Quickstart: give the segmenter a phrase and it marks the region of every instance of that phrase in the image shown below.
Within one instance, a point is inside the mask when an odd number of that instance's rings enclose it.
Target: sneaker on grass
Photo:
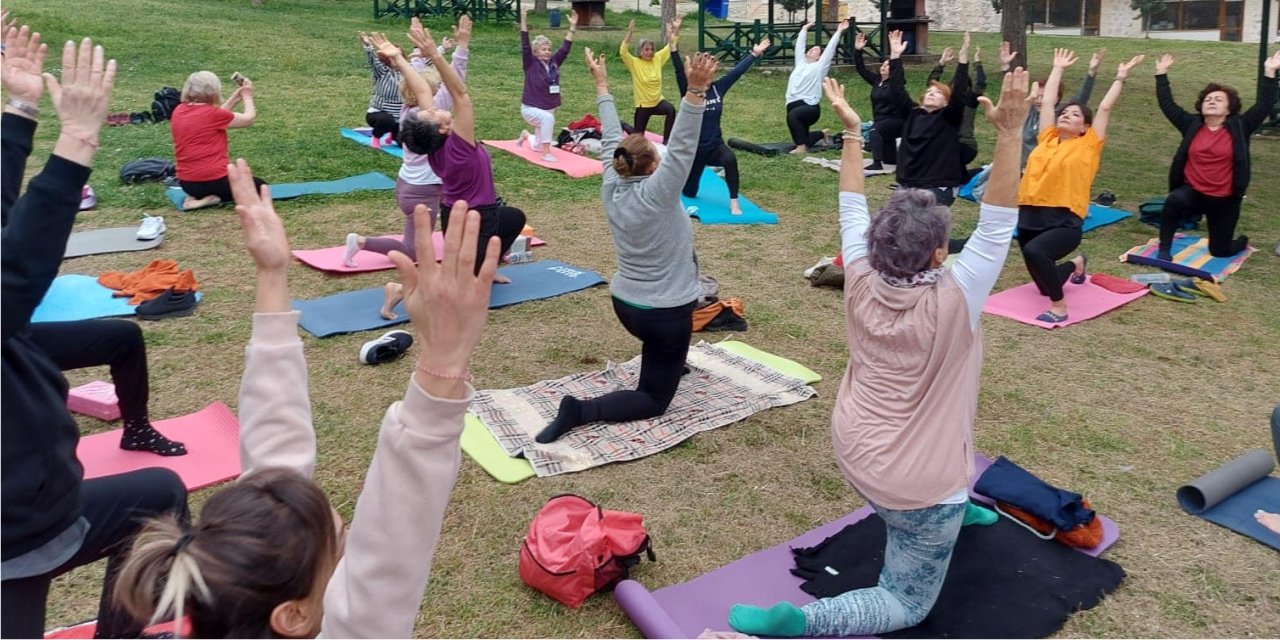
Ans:
[[[183,317],[192,315],[198,302],[195,291],[176,291],[172,288],[165,291],[157,297],[139,304],[136,310],[137,315],[143,320],[158,320],[171,317]]]
[[[144,216],[136,235],[136,238],[141,241],[147,241],[154,240],[167,231],[163,216]]]
[[[364,364],[375,365],[392,361],[405,354],[413,342],[413,337],[409,332],[401,330],[394,330],[384,334],[377,339],[366,342],[362,347],[359,353],[359,361]]]

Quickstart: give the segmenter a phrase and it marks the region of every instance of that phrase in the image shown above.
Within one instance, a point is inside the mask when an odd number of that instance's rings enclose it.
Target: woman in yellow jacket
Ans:
[[[657,114],[664,117],[663,143],[670,135],[676,113],[675,108],[662,96],[662,72],[671,55],[669,45],[657,50],[654,42],[648,38],[642,38],[639,42],[637,49],[638,56],[631,53],[630,44],[635,27],[634,18],[629,22],[627,32],[620,46],[620,58],[632,75],[634,100],[636,104],[634,116],[635,133],[645,133],[650,116]],[[682,21],[682,17],[676,16],[671,25],[678,29]]]

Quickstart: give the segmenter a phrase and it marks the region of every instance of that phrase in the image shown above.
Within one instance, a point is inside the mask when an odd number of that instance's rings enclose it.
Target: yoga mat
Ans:
[[[1133,216],[1131,212],[1124,210],[1107,207],[1094,203],[1090,203],[1089,206],[1087,216],[1083,221],[1082,232],[1088,232],[1094,229],[1112,224]],[[1013,234],[1014,239],[1018,236],[1016,228]]]
[[[129,227],[111,228],[74,232],[69,237],[63,258],[70,258],[100,254],[147,250],[159,246],[164,240],[163,234],[152,240],[138,240],[136,236],[139,227]]]
[[[742,603],[768,607],[780,601],[788,601],[798,606],[814,601],[813,597],[803,592],[800,587],[804,580],[789,573],[794,564],[791,548],[814,546],[849,525],[861,520],[874,511],[869,505],[850,514],[805,533],[787,542],[760,551],[686,582],[651,591],[635,580],[622,581],[615,590],[614,597],[646,638],[694,638],[705,629],[728,630],[727,615],[732,604]],[[1097,557],[1119,538],[1119,529],[1113,521],[1101,515],[1104,534],[1103,541],[1097,549],[1079,551]],[[975,458],[975,480],[993,461],[979,453]],[[989,499],[972,493],[972,479],[969,490],[975,500],[990,504]]]
[[[519,146],[516,140],[482,140],[483,144],[509,153],[537,166],[562,172],[573,178],[583,178],[604,173],[602,162],[598,159],[569,152],[552,146],[549,152],[557,159],[554,163],[545,161],[542,157],[541,149],[534,150],[527,141],[523,146]]]
[[[188,455],[167,457],[145,452],[125,451],[119,447],[122,430],[118,429],[81,438],[77,448],[77,457],[84,467],[84,478],[89,479],[152,467],[169,468],[181,477],[189,492],[238,477],[241,471],[238,421],[226,405],[220,402],[216,402],[199,411],[188,415],[152,422],[153,426],[166,437],[185,443]]]
[[[386,320],[380,316],[379,311],[384,301],[383,287],[365,289],[346,292],[311,300],[293,300],[292,307],[302,312],[299,326],[318,337],[369,330],[402,324],[409,321],[402,304],[396,306],[397,320]],[[532,300],[553,297],[605,283],[598,274],[554,260],[545,260],[536,262],[503,267],[499,271],[511,279],[512,284],[495,284],[492,289],[489,308],[498,308]]]
[[[1146,295],[1148,291],[1144,289],[1133,293],[1125,294],[1116,293],[1095,284],[1088,278],[1085,284],[1076,285],[1069,282],[1063,285],[1065,300],[1068,306],[1068,319],[1060,323],[1046,323],[1035,319],[1049,308],[1049,299],[1040,294],[1034,282],[1004,290],[989,297],[984,308],[984,312],[1009,318],[1027,324],[1047,329],[1068,326],[1094,318]]]
[[[270,185],[272,200],[285,200],[307,195],[340,194],[365,190],[392,190],[396,187],[394,180],[378,172],[367,173],[331,181],[274,184]],[[179,211],[183,211],[182,204],[187,195],[180,187],[170,187],[165,190],[165,195]]]
[[[1264,449],[1254,449],[1228,462],[1178,489],[1176,495],[1180,506],[1189,513],[1254,539],[1280,551],[1280,534],[1271,531],[1255,520],[1254,511],[1261,509],[1272,513],[1280,512],[1280,479],[1268,476],[1276,466],[1271,454]]]
[[[1171,249],[1172,261],[1159,260],[1158,255],[1158,238],[1151,239],[1146,244],[1132,248],[1120,257],[1121,262],[1150,266],[1175,273],[1220,282],[1240,268],[1244,262],[1256,249],[1250,246],[1235,256],[1229,257],[1213,257],[1208,250],[1208,241],[1197,236],[1178,233],[1174,237]]]
[[[295,250],[291,253],[303,263],[322,271],[341,273],[358,273],[394,269],[394,265],[386,255],[362,250],[356,254],[357,267],[349,267],[344,264],[345,244],[340,246],[306,250]],[[437,231],[433,233],[434,247],[439,260],[443,255],[444,240],[442,232]],[[544,246],[546,242],[534,236],[529,244],[533,247]],[[382,237],[402,240],[402,234],[393,234]]]
[[[820,166],[838,173],[841,171],[842,163],[839,159],[824,158],[816,156],[804,156],[803,162]],[[864,177],[892,174],[895,170],[891,164],[887,169],[871,170],[864,168],[873,162],[871,159],[864,159],[863,163],[864,169],[863,171]]]
[[[703,172],[700,182],[698,197],[692,199],[681,194],[681,201],[690,215],[704,224],[777,224],[777,216],[762,209],[743,195],[739,194],[739,201],[742,211],[741,215],[730,214],[728,185],[724,180],[714,173],[711,167],[706,167]]]
[[[524,458],[508,456],[490,432],[474,414],[466,413],[464,427],[460,440],[462,450],[487,473],[500,482],[514,484],[535,476],[535,472],[531,464]]]
[[[96,620],[92,620],[72,626],[57,628],[47,631],[44,636],[45,640],[62,639],[93,639],[96,629]],[[144,631],[150,637],[161,637],[161,634],[167,634],[172,637],[175,631],[175,622],[169,621],[147,627]],[[189,626],[184,629],[183,637],[189,637],[190,631]]]
[[[781,373],[801,380],[807,384],[817,383],[823,379],[821,375],[796,362],[756,348],[743,342],[732,340],[724,340],[715,344],[715,346],[769,367]]]
[[[69,274],[56,277],[44,298],[34,311],[31,322],[46,322],[69,321],[97,318],[136,315],[136,306],[128,304],[129,297],[113,297],[115,291],[98,283],[96,276]],[[197,300],[203,299],[202,293],[196,292]]]
[[[341,128],[340,133],[343,137],[354,141],[366,147],[372,148],[372,137],[369,131],[355,130],[347,128]],[[398,145],[383,145],[378,148],[383,152],[398,158],[403,158],[403,149]]]
[[[766,156],[775,156],[787,153],[794,149],[795,145],[789,142],[755,143],[739,138],[730,138],[726,144],[732,148]],[[840,144],[827,145],[820,142],[809,147],[809,152],[821,152],[835,150],[841,148]]]

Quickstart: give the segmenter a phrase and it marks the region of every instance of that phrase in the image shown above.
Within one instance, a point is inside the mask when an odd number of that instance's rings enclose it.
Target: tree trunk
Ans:
[[[547,12],[548,9],[547,4],[547,0],[534,0],[534,12],[543,13]]]
[[[837,0],[823,0],[822,12],[823,14],[821,21],[833,25],[839,22],[839,16],[840,2]]]
[[[1001,30],[1003,40],[1009,42],[1012,50],[1016,52],[1016,58],[1013,63],[1014,67],[1021,66],[1026,68],[1026,13],[1025,0],[1004,0],[1001,14],[1002,20]]]
[[[676,0],[661,0],[661,17],[662,25],[660,29],[660,41],[663,45],[667,43],[667,32],[666,25],[670,23],[675,17],[677,12],[677,5]],[[696,26],[696,16],[692,16],[695,18],[694,23]]]

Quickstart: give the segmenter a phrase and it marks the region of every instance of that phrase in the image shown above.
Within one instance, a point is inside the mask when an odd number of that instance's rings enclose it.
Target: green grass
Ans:
[[[986,355],[976,437],[981,451],[1008,456],[1049,481],[1081,492],[1122,527],[1121,542],[1107,554],[1129,572],[1123,587],[1093,610],[1072,616],[1060,636],[1280,636],[1280,585],[1274,551],[1179,511],[1172,496],[1176,486],[1249,448],[1268,446],[1265,420],[1280,388],[1280,314],[1275,312],[1280,260],[1268,255],[1280,232],[1279,140],[1253,141],[1254,177],[1240,226],[1263,250],[1224,285],[1230,302],[1184,305],[1146,298],[1083,325],[1050,332],[997,318],[984,317]],[[701,435],[662,455],[565,476],[502,486],[465,458],[416,630],[421,636],[576,637],[637,636],[637,631],[607,595],[569,611],[521,585],[516,572],[517,548],[530,518],[548,497],[569,491],[645,515],[661,561],[639,566],[633,575],[653,588],[680,582],[842,515],[862,504],[837,471],[828,436],[831,408],[847,358],[840,295],[808,287],[799,272],[838,249],[835,173],[794,159],[740,155],[743,193],[782,218],[776,227],[695,227],[702,266],[721,281],[723,295],[743,297],[751,327],[740,339],[804,363],[824,376],[817,398]],[[365,0],[268,0],[257,10],[246,0],[121,0],[75,4],[14,0],[5,6],[38,28],[51,43],[92,34],[122,66],[112,110],[143,111],[161,85],[180,86],[187,73],[207,67],[227,79],[236,70],[255,79],[259,123],[230,134],[231,151],[273,182],[329,179],[375,170],[394,176],[398,162],[338,137],[338,127],[362,125],[370,81],[354,32],[382,28],[404,43],[405,21],[372,21]],[[102,206],[80,216],[79,229],[133,224],[142,213],[165,215],[170,232],[161,251],[80,258],[64,263],[66,274],[138,269],[157,256],[194,268],[207,297],[194,318],[145,325],[153,385],[151,414],[157,418],[191,412],[215,400],[235,404],[255,280],[229,209],[180,214],[171,209],[159,185],[121,186],[116,172],[129,159],[172,154],[168,127],[157,125],[105,129],[93,181]],[[1173,75],[1175,95],[1186,105],[1210,79],[1234,84],[1250,104],[1256,47],[1249,45],[1031,36],[1032,67],[1044,69],[1053,46],[1109,49],[1095,105],[1121,58],[1148,52],[1118,106],[1094,192],[1108,188],[1127,209],[1165,190],[1167,168],[1179,138],[1154,107],[1151,53],[1180,53]],[[615,321],[604,288],[494,311],[473,364],[481,388],[520,386],[632,358],[638,345]],[[349,518],[374,446],[379,411],[402,394],[412,360],[371,368],[355,364],[364,335],[305,339],[320,447],[317,480],[343,515]],[[494,164],[501,195],[526,211],[538,234],[552,243],[539,253],[611,275],[614,258],[595,180],[572,180],[496,152]],[[477,25],[470,76],[481,137],[513,138],[524,125],[519,117],[520,65],[514,26]],[[293,247],[336,245],[348,231],[399,232],[401,217],[389,192],[280,202]],[[724,133],[757,141],[784,140],[784,68],[749,72],[728,96]],[[631,85],[615,54],[621,31],[583,31],[563,74],[562,123],[594,110],[594,90],[580,60],[583,45],[608,53],[612,88],[620,105],[630,104]],[[1095,268],[1124,276],[1137,271],[1113,258],[1153,236],[1153,229],[1128,221],[1088,234],[1083,245]],[[93,616],[101,566],[60,578],[50,599],[50,627]],[[333,277],[299,266],[290,272],[294,296],[308,298],[383,283],[388,273]],[[33,171],[47,158],[58,124],[47,118],[38,135]],[[860,113],[870,114],[864,82],[838,68]],[[1016,256],[1002,275],[999,290],[1028,280]],[[962,200],[955,208],[957,229],[972,228],[977,207]],[[887,199],[889,178],[871,178],[867,187],[873,207]],[[979,124],[980,162],[990,158],[992,134]],[[98,368],[68,375],[73,385],[108,375]],[[990,58],[997,49],[997,35],[974,37]],[[928,69],[924,66],[907,69],[915,93]],[[935,33],[936,47],[958,44],[958,34]],[[656,34],[656,19],[638,15],[641,32]],[[1083,68],[1067,73],[1068,91],[1079,85]],[[110,427],[82,418],[86,434]],[[841,126],[827,107],[821,127]],[[609,14],[610,24],[621,27],[629,15]]]

